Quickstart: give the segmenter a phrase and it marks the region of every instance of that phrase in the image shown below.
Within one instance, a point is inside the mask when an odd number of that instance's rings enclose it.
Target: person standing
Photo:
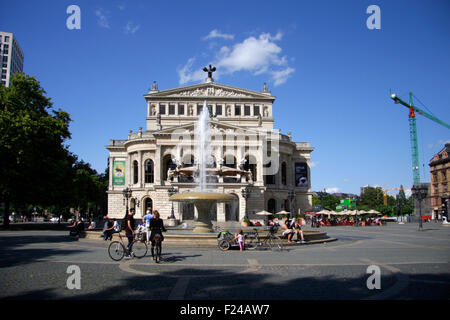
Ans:
[[[104,218],[106,219],[104,226],[103,232],[104,238],[105,241],[109,239],[112,239],[113,227],[113,225],[109,217]]]
[[[132,208],[129,213],[126,217],[126,226],[125,230],[126,236],[128,239],[127,253],[126,258],[131,258],[132,256],[132,249],[134,238],[135,232],[134,234],[135,227],[135,223],[134,218],[135,210],[136,209]]]
[[[240,248],[240,251],[242,251],[244,250],[244,236],[242,228],[235,236],[235,240],[236,238]]]
[[[164,226],[163,221],[160,217],[159,211],[155,210],[153,212],[153,219],[150,220],[150,228],[151,232],[150,239],[152,243],[151,249],[152,259],[155,260],[154,252],[154,248],[156,244],[154,238],[156,234],[160,234],[161,236],[161,241],[158,246],[161,246],[161,242],[165,239],[164,238],[162,234],[162,231],[166,232],[166,230]]]
[[[146,229],[146,238],[147,244],[150,240],[150,232],[151,234],[150,226],[150,222],[154,217],[151,213],[151,211],[149,210],[147,210],[146,215],[142,218],[142,222],[144,225]]]

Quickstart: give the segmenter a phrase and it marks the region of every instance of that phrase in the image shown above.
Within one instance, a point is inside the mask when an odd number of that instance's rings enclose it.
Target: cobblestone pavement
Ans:
[[[418,232],[416,223],[401,225],[392,223],[382,227],[330,227],[320,229],[339,240],[334,242],[314,245],[300,245],[281,252],[273,252],[269,250],[244,251],[234,250],[222,252],[214,248],[186,248],[163,245],[163,261],[156,265],[148,254],[145,258],[113,262],[106,253],[109,242],[85,239],[75,240],[68,237],[66,231],[0,231],[0,299],[111,299],[216,300],[220,299],[241,300],[270,300],[375,299],[379,300],[402,299],[450,299],[450,228],[436,223],[425,223],[424,231]],[[72,273],[66,272],[71,265],[79,266],[81,273],[81,289],[68,289],[67,282]],[[368,270],[371,265],[379,266],[381,272],[380,289],[368,289],[367,282],[374,283]]]

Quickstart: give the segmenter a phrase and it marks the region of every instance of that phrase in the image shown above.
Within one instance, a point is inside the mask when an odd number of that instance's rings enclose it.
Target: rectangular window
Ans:
[[[9,42],[9,36],[5,36],[5,42]]]
[[[197,107],[197,115],[200,115],[203,109],[203,104],[198,104]]]
[[[241,105],[236,105],[235,108],[235,114],[236,116],[240,116],[241,114]]]
[[[246,116],[250,116],[250,107],[249,105],[245,105],[244,108],[244,115]]]
[[[160,106],[159,104],[159,112],[161,115],[165,115],[166,113],[166,106],[165,104],[161,104]]]
[[[216,105],[216,115],[222,115],[222,105]]]
[[[2,76],[2,79],[6,79],[6,74],[2,74],[1,78]]]
[[[260,106],[254,106],[254,115],[256,116],[260,115]]]
[[[180,104],[178,106],[178,114],[180,115],[184,115],[185,111],[184,113],[185,108],[184,105]]]
[[[8,60],[8,56],[3,56],[3,62],[7,62]]]
[[[171,104],[169,106],[169,115],[174,115],[175,113],[175,105]]]

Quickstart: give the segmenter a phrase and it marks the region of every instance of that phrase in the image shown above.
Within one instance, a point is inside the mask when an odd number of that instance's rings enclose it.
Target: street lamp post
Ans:
[[[129,212],[128,201],[131,197],[132,195],[132,191],[128,186],[125,190],[124,188],[122,192],[123,194],[124,202],[126,202],[126,214],[128,215]]]
[[[245,200],[245,217],[243,218],[248,218],[248,214],[247,201],[248,197],[249,199],[250,193],[250,189],[249,191],[248,187],[244,187],[246,188],[242,189],[241,194],[242,192],[242,196]]]
[[[177,191],[172,185],[168,190],[169,198],[177,193]],[[173,202],[172,200],[171,215],[170,214],[169,219],[173,219],[173,220],[175,219],[174,210]]]
[[[411,190],[412,190],[412,194],[415,199],[418,200],[419,204],[419,231],[423,231],[422,221],[422,217],[421,206],[422,200],[423,200],[427,197],[428,191],[428,185],[424,183],[416,183],[418,184],[414,184]]]

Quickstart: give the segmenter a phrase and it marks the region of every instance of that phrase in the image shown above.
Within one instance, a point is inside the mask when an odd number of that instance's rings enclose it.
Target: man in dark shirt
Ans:
[[[132,249],[134,238],[134,233],[135,225],[134,218],[135,210],[136,209],[132,208],[126,218],[126,230],[125,228],[126,237],[128,238],[127,255],[126,257],[131,258],[132,254]]]

